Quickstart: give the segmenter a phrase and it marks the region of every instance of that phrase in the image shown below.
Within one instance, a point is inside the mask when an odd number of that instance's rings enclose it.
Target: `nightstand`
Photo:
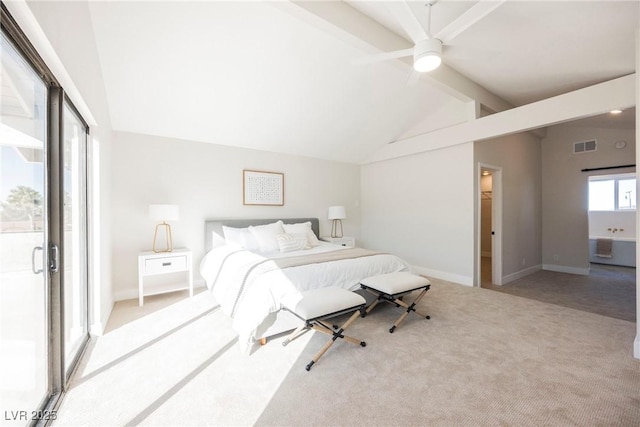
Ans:
[[[335,237],[323,236],[325,237],[321,237],[321,240],[335,244],[347,247],[355,247],[355,238],[346,236],[342,237]]]
[[[190,296],[193,296],[193,281],[192,258],[192,252],[186,248],[182,248],[167,252],[157,253],[149,251],[140,253],[138,257],[139,306],[143,306],[144,302],[144,296],[189,289]],[[188,281],[180,283],[162,283],[149,286],[145,289],[144,278],[150,276],[155,276],[181,272],[185,273]]]

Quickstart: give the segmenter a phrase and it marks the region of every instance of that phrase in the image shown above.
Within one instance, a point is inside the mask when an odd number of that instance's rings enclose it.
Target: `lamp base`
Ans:
[[[172,246],[172,238],[171,229],[170,225],[165,222],[162,223],[157,225],[156,224],[153,242],[153,252],[158,253],[168,252],[172,252],[173,247]],[[156,247],[157,241],[158,232],[160,228],[164,228],[165,232],[165,247],[163,248]]]
[[[334,238],[342,238],[343,236],[343,232],[342,223],[341,219],[334,219],[333,221],[332,219],[332,224],[331,237]],[[339,233],[338,230],[338,225],[339,227]]]

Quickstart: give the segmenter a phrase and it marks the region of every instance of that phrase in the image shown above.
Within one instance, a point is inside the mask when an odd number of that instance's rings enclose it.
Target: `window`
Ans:
[[[636,181],[635,174],[620,174],[618,175],[598,176],[589,178],[589,211],[605,211],[636,210]]]
[[[628,179],[621,179],[617,181],[618,185],[618,198],[617,208],[620,210],[632,209],[630,210],[636,209],[636,178],[630,178]]]

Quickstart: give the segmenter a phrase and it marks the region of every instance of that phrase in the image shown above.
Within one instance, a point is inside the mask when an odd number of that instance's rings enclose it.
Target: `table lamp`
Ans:
[[[151,219],[162,222],[156,225],[153,241],[153,252],[159,253],[162,252],[171,252],[173,248],[172,245],[172,241],[171,228],[167,221],[177,221],[179,218],[179,205],[158,204],[154,204],[149,206],[149,215]],[[164,228],[165,240],[164,248],[157,247],[157,241],[158,233]]]
[[[346,211],[344,206],[332,206],[328,208],[328,219],[332,220],[332,224],[331,237],[334,238],[339,237],[339,238],[343,237],[342,219],[346,219]],[[339,227],[339,234],[338,231],[338,225]]]

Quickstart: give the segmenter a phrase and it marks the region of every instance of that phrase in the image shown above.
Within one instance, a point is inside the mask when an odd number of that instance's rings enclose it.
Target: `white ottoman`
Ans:
[[[339,338],[364,347],[367,343],[342,334],[354,320],[365,313],[366,300],[360,295],[346,289],[335,287],[327,287],[304,292],[300,295],[294,295],[284,298],[281,302],[281,306],[305,322],[290,334],[283,343],[283,347],[308,330],[312,329],[333,336],[305,367],[307,372],[333,344]],[[354,312],[341,327],[334,325],[330,327],[321,322],[327,318]]]
[[[410,312],[414,312],[422,317],[430,320],[430,316],[422,314],[414,309],[430,288],[430,282],[425,277],[406,272],[397,272],[373,276],[361,280],[361,288],[375,295],[377,298],[366,310],[365,315],[369,313],[381,300],[393,304],[397,307],[401,306],[407,309],[388,331],[392,333],[407,316]],[[405,295],[417,290],[422,290],[412,304],[405,303],[401,298]]]

